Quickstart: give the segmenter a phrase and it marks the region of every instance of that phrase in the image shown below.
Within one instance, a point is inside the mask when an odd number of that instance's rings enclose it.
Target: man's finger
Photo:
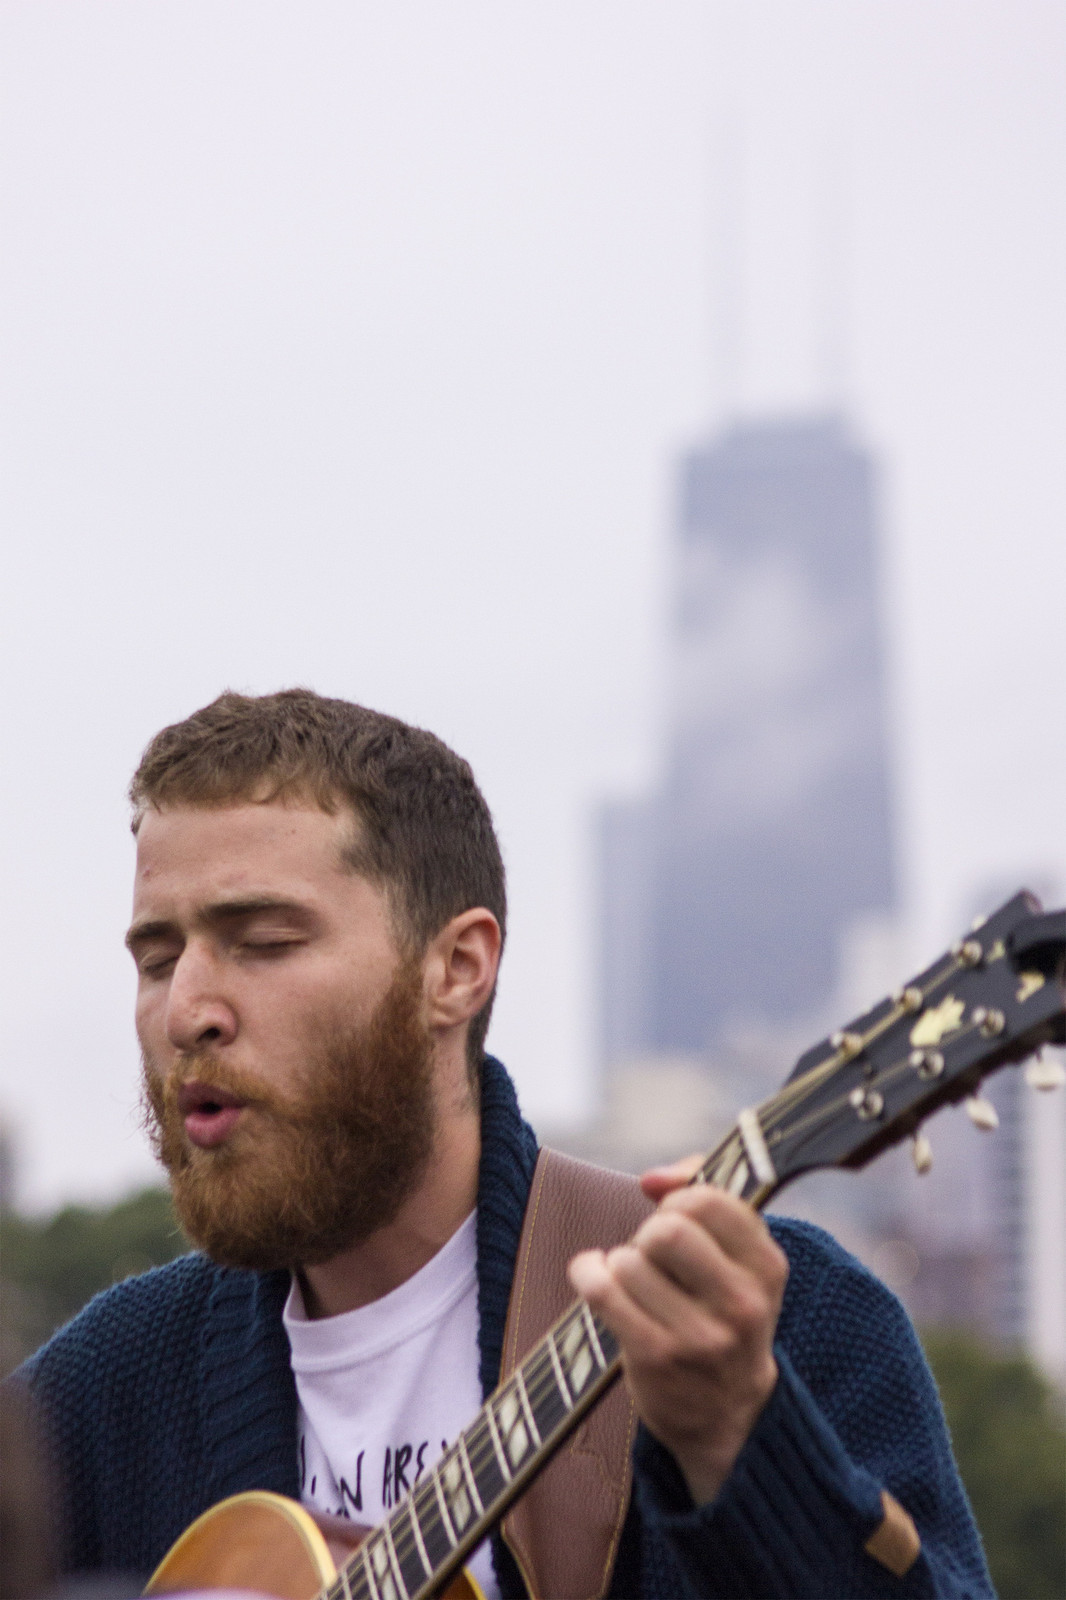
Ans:
[[[674,1163],[650,1169],[641,1175],[640,1181],[643,1191],[649,1198],[658,1203],[669,1193],[690,1184],[692,1179],[699,1170],[705,1157],[697,1152]]]
[[[677,1211],[660,1211],[641,1225],[630,1247],[639,1252],[686,1295],[697,1298],[704,1306],[717,1312],[724,1312],[746,1299],[746,1290],[754,1275],[746,1263],[742,1264],[723,1249],[715,1238],[696,1218]],[[617,1252],[611,1252],[609,1264],[614,1262]]]
[[[603,1251],[588,1251],[577,1255],[569,1265],[569,1278],[575,1290],[607,1324],[628,1352],[647,1359],[662,1350],[665,1332],[661,1324],[638,1304],[618,1281],[607,1265]]]
[[[787,1271],[786,1258],[774,1240],[764,1220],[745,1203],[721,1190],[702,1185],[671,1192],[662,1203],[662,1211],[679,1211],[692,1218],[714,1238],[724,1253],[734,1261],[755,1270],[772,1269]]]

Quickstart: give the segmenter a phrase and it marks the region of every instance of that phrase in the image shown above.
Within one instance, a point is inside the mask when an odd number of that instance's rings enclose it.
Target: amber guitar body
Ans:
[[[251,1491],[223,1500],[199,1517],[174,1544],[150,1580],[145,1592],[148,1596],[178,1590],[240,1589],[257,1591],[284,1600],[315,1600],[337,1575],[337,1565],[358,1543],[336,1518],[323,1519],[325,1532],[302,1506],[282,1496],[264,1491]],[[485,1600],[481,1590],[465,1570],[450,1581],[440,1600]]]

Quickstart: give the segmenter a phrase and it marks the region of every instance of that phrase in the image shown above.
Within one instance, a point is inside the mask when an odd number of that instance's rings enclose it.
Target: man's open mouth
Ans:
[[[181,1085],[178,1092],[177,1103],[189,1141],[202,1148],[209,1148],[220,1144],[229,1136],[240,1117],[245,1103],[237,1096],[206,1083],[195,1081]]]

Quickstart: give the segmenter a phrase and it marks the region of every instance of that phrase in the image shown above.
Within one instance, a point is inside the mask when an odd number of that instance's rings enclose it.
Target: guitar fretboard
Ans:
[[[576,1301],[483,1406],[477,1417],[377,1530],[370,1534],[317,1600],[428,1600],[439,1592],[621,1373],[620,1351],[614,1336],[584,1301]],[[759,1205],[763,1191],[751,1158],[751,1127],[745,1130],[742,1120],[702,1165],[692,1182],[710,1182]]]
[[[425,1600],[440,1590],[620,1372],[619,1350],[613,1336],[583,1301],[575,1303],[484,1405],[474,1421],[380,1527],[365,1540],[318,1600]]]

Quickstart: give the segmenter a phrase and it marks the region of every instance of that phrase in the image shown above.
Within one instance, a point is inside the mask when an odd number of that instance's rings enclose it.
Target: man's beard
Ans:
[[[182,1055],[166,1078],[144,1057],[143,1096],[145,1123],[157,1155],[170,1174],[175,1209],[187,1236],[219,1264],[260,1270],[318,1264],[359,1243],[392,1220],[425,1172],[435,1139],[431,1038],[420,1017],[421,973],[417,961],[403,964],[368,1025],[325,1025],[309,1041],[302,1077],[289,1096],[282,1096],[253,1075],[234,1070],[210,1050]],[[200,1081],[239,1097],[246,1107],[229,1138],[213,1148],[199,1148],[187,1140],[177,1090],[189,1081]]]

